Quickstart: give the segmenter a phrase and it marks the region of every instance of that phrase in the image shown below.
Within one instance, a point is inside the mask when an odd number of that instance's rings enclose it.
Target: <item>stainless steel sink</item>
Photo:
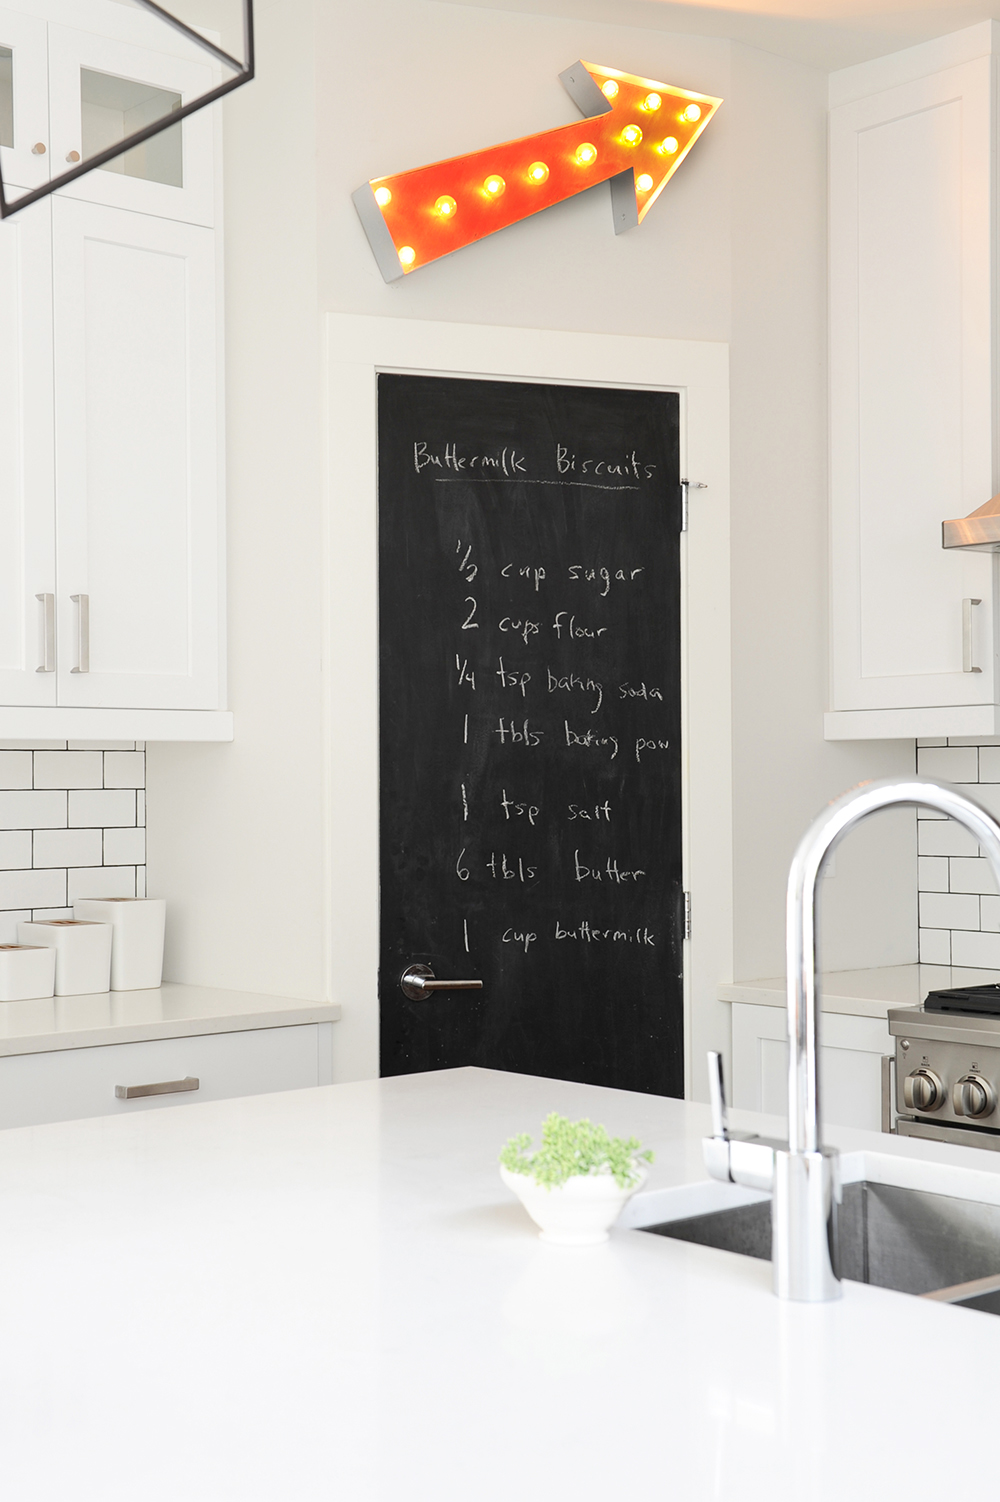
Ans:
[[[845,1184],[840,1212],[841,1276],[851,1279],[1000,1315],[1000,1206],[867,1181]],[[770,1261],[771,1253],[771,1204],[769,1200],[641,1228],[652,1233]]]

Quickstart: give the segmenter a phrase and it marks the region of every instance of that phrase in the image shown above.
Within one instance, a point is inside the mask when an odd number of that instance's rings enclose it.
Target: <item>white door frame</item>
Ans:
[[[324,539],[324,699],[327,994],[344,1007],[335,1042],[335,1080],[374,1078],[378,1072],[378,916],[377,375],[379,371],[674,390],[681,394],[681,474],[709,488],[692,492],[690,529],[682,538],[682,788],[685,886],[692,894],[692,938],[685,948],[685,1094],[705,1099],[704,1051],[711,1046],[729,1052],[729,1014],[715,993],[732,975],[732,825],[729,540],[729,409],[728,347],[723,344],[330,314],[326,321],[328,437]]]

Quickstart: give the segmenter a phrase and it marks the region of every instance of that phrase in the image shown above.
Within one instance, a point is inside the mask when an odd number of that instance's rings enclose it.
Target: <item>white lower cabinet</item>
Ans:
[[[0,1057],[0,1128],[22,1126],[104,1115],[127,1115],[149,1110],[187,1108],[200,1102],[302,1088],[331,1082],[331,1023],[319,1023],[12,1055]],[[199,1082],[198,1090],[119,1099],[115,1087],[155,1085],[195,1077]]]
[[[891,1109],[891,1088],[884,1084],[884,1061],[895,1054],[886,1019],[824,1012],[821,1018],[820,1075],[822,1122],[877,1131],[884,1129],[884,1111]],[[788,1084],[787,1014],[782,1007],[732,1003],[732,1102],[735,1107],[781,1116],[787,1116]]]

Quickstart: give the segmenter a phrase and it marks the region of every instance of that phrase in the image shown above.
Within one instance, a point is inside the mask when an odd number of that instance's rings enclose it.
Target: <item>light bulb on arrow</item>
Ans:
[[[601,182],[610,180],[615,233],[638,226],[723,100],[581,61],[558,75],[586,120],[413,170],[370,180],[351,195],[384,279],[389,283],[424,265]]]

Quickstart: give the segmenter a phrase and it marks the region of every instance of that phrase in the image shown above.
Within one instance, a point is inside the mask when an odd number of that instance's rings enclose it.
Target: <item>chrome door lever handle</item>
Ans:
[[[419,964],[410,964],[400,978],[400,988],[408,999],[416,1000],[438,991],[453,990],[477,990],[483,988],[483,982],[479,980],[439,980],[435,978],[431,967]]]

